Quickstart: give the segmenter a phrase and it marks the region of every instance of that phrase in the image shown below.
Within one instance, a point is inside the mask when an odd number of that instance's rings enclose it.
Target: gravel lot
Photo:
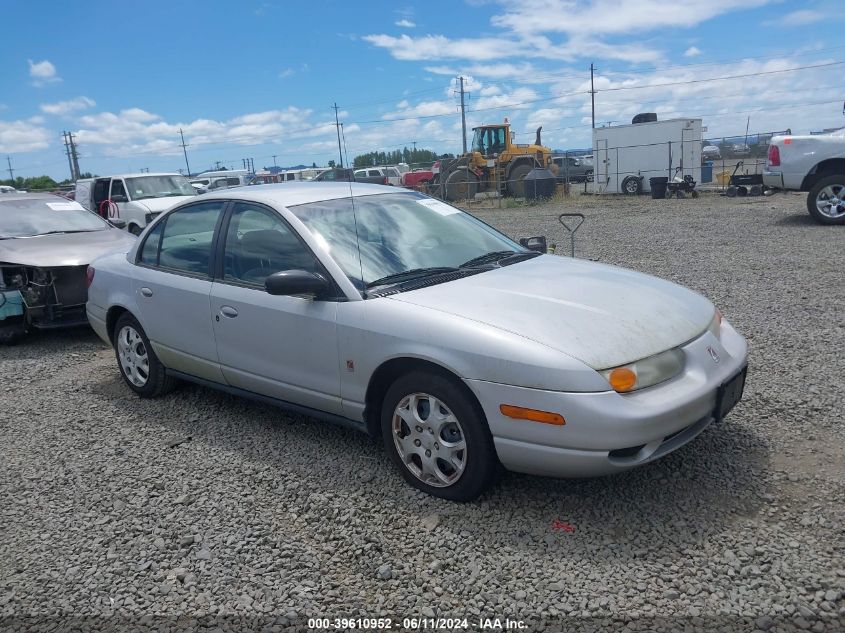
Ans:
[[[845,487],[845,333],[842,259],[845,231],[812,224],[800,194],[741,200],[706,195],[697,200],[662,201],[583,197],[549,205],[474,212],[513,237],[546,234],[565,253],[566,233],[557,222],[558,212],[582,210],[588,219],[578,233],[578,255],[634,268],[679,282],[709,296],[750,342],[750,371],[744,399],[722,426],[711,428],[690,445],[656,463],[613,478],[562,481],[508,474],[478,503],[459,505],[425,496],[404,485],[379,446],[362,435],[188,384],[161,400],[139,401],[122,383],[111,351],[87,330],[38,335],[17,347],[0,348],[0,383],[4,384],[0,427],[0,630],[58,630],[69,625],[110,630],[129,627],[217,627],[223,630],[306,629],[308,617],[390,617],[399,629],[404,617],[467,617],[470,631],[480,629],[479,617],[523,619],[529,630],[783,630],[840,631],[845,629]]]

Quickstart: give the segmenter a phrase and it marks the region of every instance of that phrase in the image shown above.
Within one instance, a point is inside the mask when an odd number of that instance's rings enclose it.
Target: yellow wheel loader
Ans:
[[[471,151],[455,159],[445,159],[441,161],[437,192],[441,198],[451,201],[472,199],[477,192],[495,192],[502,196],[522,197],[524,193],[523,179],[533,168],[552,168],[550,148],[541,145],[541,127],[537,129],[535,144],[517,144],[513,142],[510,126],[506,119],[504,124],[486,125],[473,128],[473,138]]]

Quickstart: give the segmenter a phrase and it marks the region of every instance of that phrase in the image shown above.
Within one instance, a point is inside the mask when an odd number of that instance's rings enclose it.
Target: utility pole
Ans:
[[[350,164],[349,162],[347,149],[346,146],[345,135],[343,125],[343,123],[340,124],[342,139],[343,137],[343,145],[344,153],[346,161],[346,164]]]
[[[74,136],[72,132],[68,132],[68,137],[69,143],[72,160],[73,174],[74,172],[73,180],[75,181],[79,179],[80,175],[80,171],[78,163],[78,155],[74,140]]]
[[[591,96],[592,116],[592,128],[595,129],[595,100],[594,77],[594,65],[595,64],[591,63],[590,68],[591,84],[591,88],[590,92]]]
[[[220,161],[215,161],[215,166],[216,170],[220,170]]]
[[[275,168],[277,165],[276,161],[277,155],[273,155],[273,162]]]
[[[69,163],[70,174],[70,178],[72,181],[76,180],[74,172],[73,163],[71,157],[70,147],[69,142],[67,137],[68,133],[65,131],[63,131],[63,140],[65,147]]]
[[[460,101],[462,124],[462,135],[463,153],[466,154],[467,152],[466,131],[465,108],[465,102],[464,98],[465,94],[464,87],[464,77],[460,76],[459,78],[460,84]]]
[[[11,161],[9,156],[7,154],[8,173],[9,171],[10,177],[10,181],[11,179],[13,186],[14,184],[14,174],[13,176],[14,171],[11,165]]]
[[[191,173],[189,165],[188,160],[186,149],[187,145],[185,144],[183,132],[181,128],[179,130],[180,134],[181,142],[186,163],[186,167],[188,175],[192,174]]]
[[[335,101],[333,108],[335,110],[337,135],[339,156],[340,160],[340,168],[344,167],[343,155],[342,151],[341,142],[340,129],[340,125],[338,117],[338,107]]]

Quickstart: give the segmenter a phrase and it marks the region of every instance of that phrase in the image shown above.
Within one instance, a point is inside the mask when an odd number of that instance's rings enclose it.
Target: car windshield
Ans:
[[[27,237],[57,233],[70,233],[106,230],[109,225],[98,216],[84,209],[79,203],[57,197],[51,198],[24,198],[0,199],[0,239]]]
[[[361,196],[353,199],[347,198],[317,202],[289,207],[295,216],[303,222],[323,249],[329,253],[356,287],[361,290],[384,278],[408,271],[438,272],[459,267],[486,254],[495,253],[502,258],[513,252],[530,252],[467,213],[442,202],[417,193],[408,192]]]
[[[196,190],[184,176],[176,175],[153,175],[130,178],[126,178],[126,185],[129,196],[132,200],[136,200],[174,196],[192,196],[196,194]]]

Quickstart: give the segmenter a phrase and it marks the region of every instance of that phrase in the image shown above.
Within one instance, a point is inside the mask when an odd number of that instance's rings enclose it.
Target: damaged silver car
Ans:
[[[14,342],[31,330],[87,325],[85,306],[87,299],[87,264],[101,255],[116,251],[128,252],[136,238],[85,209],[78,203],[50,194],[14,193],[0,197],[0,343]]]

